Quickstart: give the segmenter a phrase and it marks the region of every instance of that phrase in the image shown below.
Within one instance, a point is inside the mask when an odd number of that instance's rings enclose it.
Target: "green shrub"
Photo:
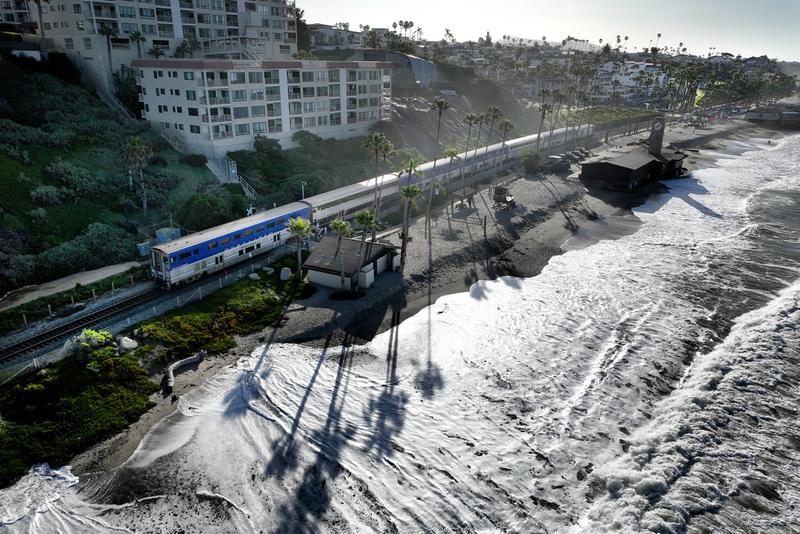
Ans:
[[[40,185],[33,189],[30,194],[32,201],[38,204],[47,206],[51,205],[55,205],[61,202],[62,198],[62,194],[58,187],[46,185]]]
[[[27,214],[31,219],[34,224],[43,224],[47,219],[47,211],[43,208],[39,207],[34,209],[27,212]]]
[[[208,161],[206,156],[202,154],[185,154],[181,156],[180,161],[185,164],[195,167],[201,167],[205,165]]]
[[[158,155],[155,155],[151,157],[149,161],[149,165],[154,166],[167,166],[168,164],[167,160],[162,156]]]

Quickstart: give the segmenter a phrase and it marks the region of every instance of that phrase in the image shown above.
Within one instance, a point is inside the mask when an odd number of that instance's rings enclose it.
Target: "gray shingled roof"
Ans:
[[[394,246],[378,243],[371,243],[368,239],[364,246],[361,258],[358,254],[361,244],[360,239],[343,238],[339,255],[336,255],[337,241],[337,236],[326,236],[314,248],[304,264],[306,268],[333,273],[340,273],[341,267],[341,258],[344,257],[344,270],[346,275],[351,275],[357,272],[362,267],[371,263],[381,256],[388,250],[394,250]]]

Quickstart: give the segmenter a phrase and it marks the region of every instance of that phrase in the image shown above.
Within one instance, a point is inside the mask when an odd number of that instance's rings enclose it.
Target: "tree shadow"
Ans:
[[[543,175],[543,180],[541,183],[545,189],[549,192],[555,201],[555,205],[565,219],[566,220],[565,227],[574,233],[579,227],[562,207],[562,200],[559,195],[556,187],[547,177]]]
[[[331,494],[333,483],[343,471],[340,465],[341,455],[346,444],[355,433],[355,426],[348,424],[343,428],[341,418],[349,383],[353,355],[350,347],[352,340],[348,335],[344,340],[338,360],[337,371],[329,403],[327,416],[324,426],[311,434],[310,439],[317,444],[319,450],[313,463],[307,467],[291,501],[280,506],[278,512],[280,520],[276,533],[317,532],[316,524],[325,516],[332,503]]]

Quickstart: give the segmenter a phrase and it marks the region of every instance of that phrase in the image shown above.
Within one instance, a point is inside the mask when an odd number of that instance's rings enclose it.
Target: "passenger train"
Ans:
[[[189,235],[152,247],[150,254],[150,272],[153,279],[160,285],[168,289],[190,282],[207,274],[230,267],[259,254],[281,246],[289,237],[288,224],[289,218],[302,217],[320,226],[340,216],[346,216],[374,203],[376,184],[382,200],[398,196],[401,187],[414,184],[424,187],[432,180],[446,184],[458,179],[463,171],[466,177],[518,158],[536,149],[536,134],[460,153],[452,162],[447,157],[418,166],[416,173],[411,177],[388,174],[340,188]],[[560,129],[542,133],[539,149],[544,150],[593,136],[594,125],[585,125],[577,129]]]

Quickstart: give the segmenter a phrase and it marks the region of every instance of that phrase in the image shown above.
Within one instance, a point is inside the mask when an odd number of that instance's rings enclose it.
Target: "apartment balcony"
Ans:
[[[170,0],[155,0],[155,5],[157,6],[166,7],[170,7]]]
[[[200,97],[200,103],[204,105],[209,105],[213,106],[230,104],[230,98],[226,97]]]
[[[302,97],[301,93],[290,93],[288,96],[288,100],[300,100]]]
[[[94,9],[94,18],[113,19],[117,19],[117,15],[115,10],[99,9]]]
[[[164,38],[174,38],[174,31],[170,30],[165,30],[159,29],[158,33],[159,37]],[[162,48],[166,48],[164,47],[159,47]]]
[[[157,21],[159,22],[168,23],[172,23],[172,15],[158,14],[157,17]]]
[[[265,99],[265,97],[264,93],[251,93],[250,98],[251,101],[256,100],[256,101],[260,101]]]
[[[192,1],[190,0],[180,0],[179,5],[181,9],[194,9],[194,5]]]
[[[270,118],[279,117],[282,115],[280,110],[276,110],[278,111],[268,111],[267,113],[267,117],[272,117]]]
[[[221,115],[214,115],[210,116],[205,116],[206,122],[217,123],[228,122],[232,121],[232,116],[228,114]]]
[[[228,13],[238,13],[238,4],[235,2],[225,2],[225,11]]]
[[[181,23],[184,24],[188,24],[192,25],[196,24],[195,18],[192,16],[188,16],[182,15],[181,18]]]
[[[139,93],[138,96],[138,101],[140,102],[144,102],[144,94]]]
[[[198,86],[211,87],[228,87],[228,79],[208,79],[198,78]]]
[[[231,131],[220,131],[222,132],[217,132],[213,133],[213,138],[216,139],[232,138],[233,136],[233,132]]]

